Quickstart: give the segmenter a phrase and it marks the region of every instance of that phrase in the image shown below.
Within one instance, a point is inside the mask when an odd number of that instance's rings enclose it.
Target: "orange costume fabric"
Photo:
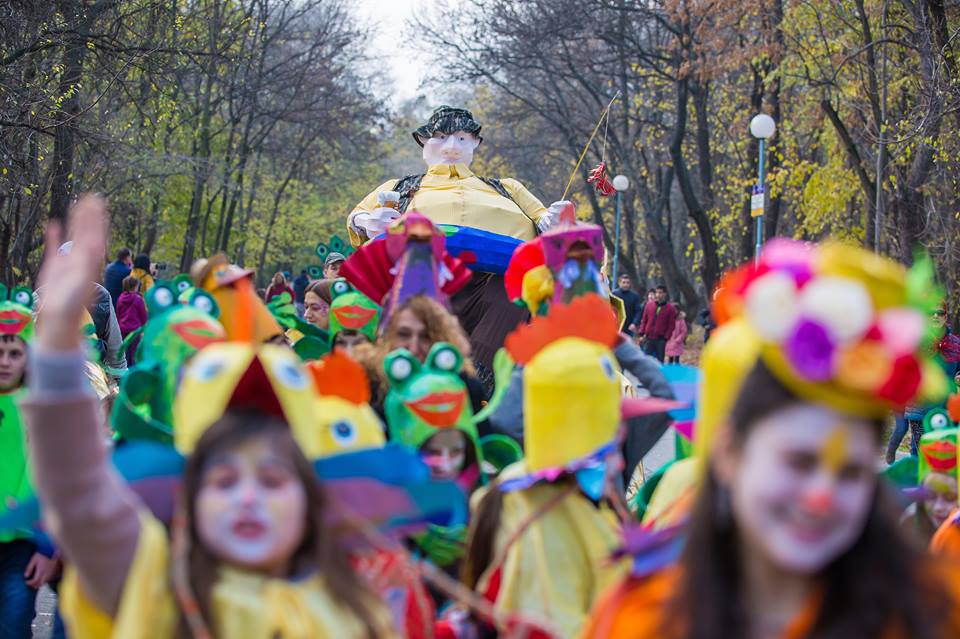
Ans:
[[[598,601],[579,639],[666,639],[683,636],[683,625],[665,626],[665,615],[670,614],[670,600],[677,588],[681,587],[682,568],[673,566],[646,577],[632,577],[612,588]],[[928,563],[926,573],[935,579],[931,586],[946,591],[952,603],[946,626],[939,636],[944,638],[960,636],[960,562],[949,561],[945,563]],[[810,633],[815,625],[824,593],[819,590],[812,594],[804,607],[777,639],[802,639]],[[891,627],[884,635],[883,639],[908,639]]]

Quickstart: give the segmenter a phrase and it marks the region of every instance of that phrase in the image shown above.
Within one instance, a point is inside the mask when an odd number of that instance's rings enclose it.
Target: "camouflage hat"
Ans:
[[[473,117],[469,110],[442,105],[435,110],[426,124],[416,129],[412,134],[416,142],[422,147],[425,139],[429,139],[437,131],[449,134],[462,130],[472,134],[482,141],[480,134],[481,126]]]

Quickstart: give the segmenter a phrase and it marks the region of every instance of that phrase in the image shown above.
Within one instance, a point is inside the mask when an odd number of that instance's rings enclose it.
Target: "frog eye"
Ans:
[[[226,360],[218,355],[204,355],[201,353],[194,361],[190,367],[188,372],[189,376],[201,382],[207,382],[215,378],[223,371],[226,366]]]
[[[168,307],[172,305],[174,300],[173,294],[168,288],[162,287],[154,287],[158,290],[155,291],[153,296],[155,304],[159,307]]]
[[[434,357],[433,362],[435,367],[445,371],[453,371],[457,365],[457,357],[452,349],[445,349],[438,352]]]
[[[32,296],[30,292],[24,289],[19,289],[14,291],[13,297],[13,301],[18,304],[29,307],[32,305]]]
[[[616,378],[616,370],[613,365],[610,359],[606,356],[602,356],[600,359],[600,364],[602,369],[604,373],[608,379],[613,380]]]
[[[219,317],[219,308],[212,296],[204,291],[197,290],[190,296],[189,305],[208,314],[215,318]]]
[[[294,362],[288,361],[278,361],[273,366],[274,373],[277,379],[286,386],[295,390],[301,390],[307,388],[309,384],[309,380],[305,374]]]
[[[946,415],[941,412],[937,412],[931,416],[930,421],[930,426],[934,429],[941,429],[949,427],[949,421]]]
[[[412,373],[412,365],[410,361],[404,358],[397,358],[390,363],[390,369],[389,371],[391,378],[397,381],[402,381],[407,379]]]
[[[357,430],[351,422],[344,420],[339,420],[330,425],[330,432],[332,437],[336,443],[342,446],[349,446],[356,442],[358,435]]]
[[[332,290],[335,295],[341,295],[347,293],[350,289],[350,285],[346,282],[342,280],[337,280],[333,285]]]
[[[182,293],[191,287],[191,283],[186,280],[181,280],[176,284],[177,292]]]

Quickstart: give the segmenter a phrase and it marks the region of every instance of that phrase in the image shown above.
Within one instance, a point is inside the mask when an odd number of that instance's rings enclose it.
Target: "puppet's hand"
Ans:
[[[556,226],[560,220],[560,212],[571,202],[564,200],[560,200],[552,203],[537,221],[537,227],[541,232],[545,232]]]
[[[356,231],[365,235],[369,238],[373,238],[385,231],[390,224],[402,215],[396,210],[388,207],[381,207],[370,212],[360,211],[356,211],[350,214],[348,221],[349,225]]]

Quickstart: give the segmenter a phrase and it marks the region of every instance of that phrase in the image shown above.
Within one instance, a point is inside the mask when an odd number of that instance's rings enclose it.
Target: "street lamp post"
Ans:
[[[750,131],[753,136],[758,139],[759,146],[758,153],[758,180],[752,192],[751,205],[751,215],[756,218],[756,232],[755,261],[759,262],[763,241],[763,227],[765,207],[765,164],[766,140],[774,135],[776,128],[774,119],[767,114],[761,113],[753,118],[750,123]]]
[[[613,178],[612,184],[616,190],[615,209],[615,242],[612,273],[612,285],[616,286],[618,274],[618,261],[620,249],[620,235],[622,204],[621,200],[622,196],[622,192],[629,188],[629,180],[625,175],[619,174]]]

